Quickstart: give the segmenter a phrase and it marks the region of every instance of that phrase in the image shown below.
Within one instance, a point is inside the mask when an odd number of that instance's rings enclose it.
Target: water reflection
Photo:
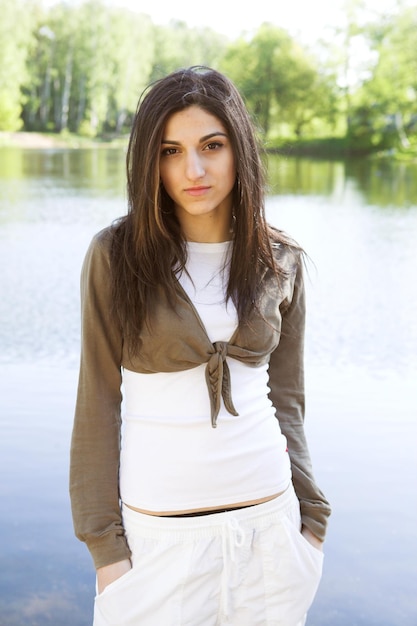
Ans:
[[[417,163],[401,163],[384,160],[360,159],[352,159],[344,161],[327,161],[311,159],[295,159],[280,157],[270,157],[268,165],[268,171],[270,178],[270,194],[315,195],[343,199],[346,194],[356,196],[356,200],[361,205],[368,205],[380,208],[407,209],[415,209],[417,202]]]
[[[322,161],[310,159],[294,159],[277,156],[270,156],[268,162],[268,170],[270,194],[312,195],[327,196],[331,195],[345,180],[345,163],[337,161]]]
[[[309,301],[309,331],[307,348],[312,359],[320,363],[363,366],[375,373],[386,369],[404,371],[417,366],[417,320],[415,314],[417,307],[417,287],[413,278],[415,271],[415,242],[417,238],[417,212],[377,211],[373,208],[352,203],[352,193],[336,205],[333,198],[311,198],[307,204],[303,199],[287,196],[276,196],[269,199],[268,214],[271,221],[282,226],[296,237],[308,252],[314,265],[310,264]]]
[[[271,186],[277,193],[269,198],[267,208],[269,220],[289,232],[304,246],[314,263],[310,268],[311,275],[308,353],[316,362],[365,365],[378,369],[400,369],[416,363],[416,331],[417,290],[413,277],[415,270],[415,242],[417,238],[417,185],[416,166],[390,166],[383,176],[384,184],[378,191],[383,207],[374,203],[377,172],[387,165],[370,162],[347,163],[273,158],[270,163]],[[2,197],[0,204],[0,233],[1,293],[0,360],[6,362],[21,359],[45,358],[74,363],[78,358],[78,284],[81,261],[92,234],[126,211],[123,150],[33,151],[3,150],[1,155]]]
[[[383,208],[399,209],[416,208],[417,200],[417,164],[401,163],[395,163],[388,160],[364,160],[357,159],[346,162],[346,178],[354,182],[358,189],[362,193],[367,204]]]
[[[327,546],[325,578],[308,626],[415,626],[416,512],[409,506],[417,492],[415,446],[417,350],[415,256],[417,229],[417,166],[360,161],[332,162],[275,158],[270,160],[271,192],[267,205],[268,218],[289,232],[305,247],[314,263],[309,265],[307,346],[308,428],[317,476],[335,508]],[[90,624],[93,577],[90,559],[84,547],[73,538],[67,493],[67,459],[77,374],[79,342],[79,273],[85,250],[93,234],[126,210],[123,150],[29,151],[0,149],[0,385],[2,437],[0,442],[1,504],[0,625],[21,626],[29,624],[83,626]],[[388,494],[396,494],[395,511]]]
[[[17,148],[0,148],[0,177],[3,183],[10,181],[42,181],[42,187],[47,189],[51,184],[55,190],[62,187],[68,189],[92,189],[96,192],[101,190],[112,191],[116,196],[124,186],[124,149],[90,149],[68,150],[64,149],[36,150],[24,150]]]

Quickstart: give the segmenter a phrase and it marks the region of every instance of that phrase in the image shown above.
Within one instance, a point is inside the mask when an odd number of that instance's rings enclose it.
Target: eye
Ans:
[[[161,152],[161,156],[170,156],[178,153],[178,149],[174,147],[167,147],[169,148],[164,148]]]
[[[206,149],[212,151],[210,150],[215,150],[221,148],[224,144],[221,142],[217,141],[213,141],[206,145],[205,148]]]

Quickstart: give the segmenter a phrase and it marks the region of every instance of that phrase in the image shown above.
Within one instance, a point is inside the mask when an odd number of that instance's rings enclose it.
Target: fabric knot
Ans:
[[[214,429],[217,425],[217,418],[220,408],[221,397],[222,398],[226,409],[232,415],[237,416],[238,414],[233,404],[231,396],[231,390],[230,371],[226,359],[228,351],[228,344],[225,342],[215,342],[213,345],[215,351],[208,360],[205,373],[210,398],[211,410],[211,424]]]

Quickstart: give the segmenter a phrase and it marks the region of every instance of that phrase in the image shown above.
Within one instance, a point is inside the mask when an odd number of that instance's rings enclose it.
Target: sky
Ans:
[[[195,0],[106,0],[112,6],[123,6],[149,15],[155,24],[166,24],[173,19],[184,21],[190,26],[206,26],[233,39],[243,32],[253,32],[264,22],[269,22],[287,30],[294,36],[308,43],[331,34],[331,28],[343,25],[344,20],[342,8],[346,0],[242,0],[238,3],[231,0],[210,0],[203,2]],[[396,0],[364,0],[368,15],[392,10],[397,4]],[[403,0],[404,4],[417,6],[417,0]]]

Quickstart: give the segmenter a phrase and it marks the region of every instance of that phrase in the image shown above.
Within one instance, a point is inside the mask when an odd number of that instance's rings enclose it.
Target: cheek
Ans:
[[[231,189],[233,189],[234,185],[235,185],[237,173],[234,164],[233,164],[229,166],[228,170],[226,170],[228,173],[227,180],[228,178],[228,183]]]
[[[232,186],[233,186],[236,180],[237,172],[233,155],[229,155],[229,157],[226,163],[225,162],[225,167],[224,171],[228,173],[228,179]]]
[[[160,179],[163,186],[168,193],[172,190],[173,184],[173,177],[172,172],[170,172],[167,167],[163,168],[160,168]]]

